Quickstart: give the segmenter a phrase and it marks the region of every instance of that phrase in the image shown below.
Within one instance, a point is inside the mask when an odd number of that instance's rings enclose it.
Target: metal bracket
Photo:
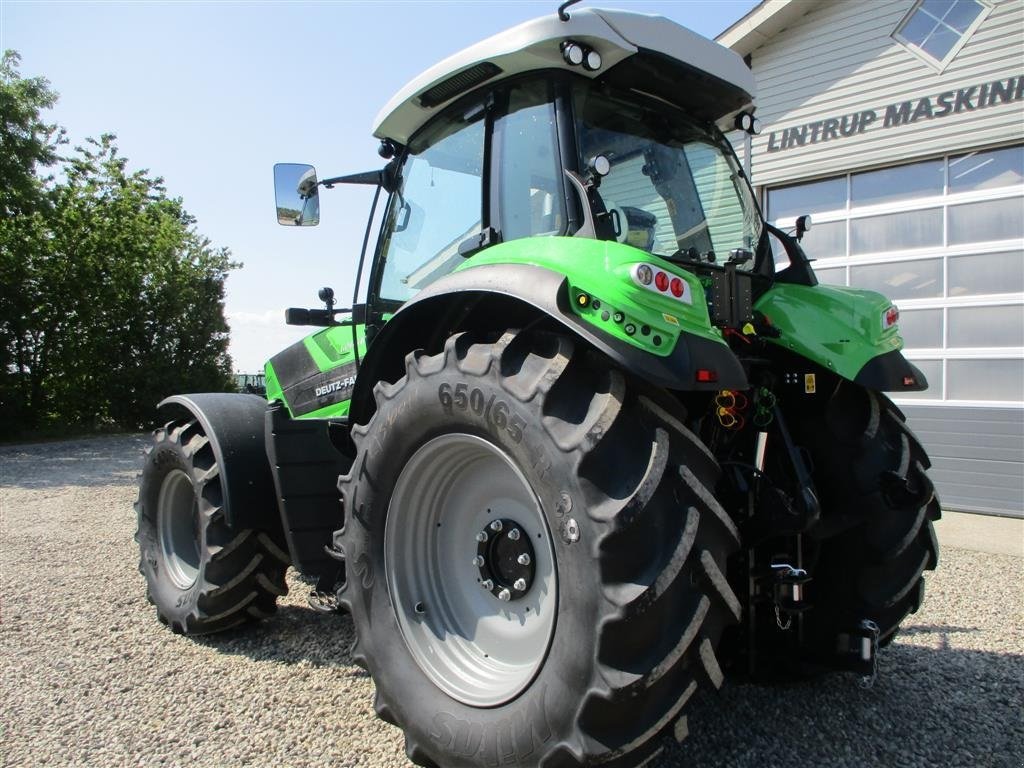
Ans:
[[[585,237],[593,239],[597,239],[596,227],[593,210],[590,201],[589,189],[586,183],[579,175],[574,172],[566,169],[564,172],[566,176],[579,195],[583,212],[583,222],[573,235],[573,237]]]
[[[788,631],[792,625],[792,616],[807,610],[808,606],[804,603],[804,586],[811,578],[805,569],[796,567],[789,564],[782,563],[771,565],[773,577],[772,593],[777,625],[782,631]],[[783,613],[787,617],[783,621]]]
[[[859,685],[864,690],[872,688],[877,677],[878,669],[878,653],[880,629],[874,621],[865,619],[861,623],[859,628],[863,634],[860,635],[860,655],[861,661],[869,665],[869,671],[860,678]]]
[[[870,619],[863,619],[856,627],[838,635],[837,640],[837,652],[833,667],[861,674],[859,684],[862,689],[869,689],[873,686],[878,674],[878,657],[880,629],[877,623]]]

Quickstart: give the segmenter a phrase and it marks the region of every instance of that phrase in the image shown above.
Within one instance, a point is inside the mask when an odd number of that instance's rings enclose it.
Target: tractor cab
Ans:
[[[694,119],[683,110],[635,90],[604,87],[575,73],[535,73],[468,99],[436,118],[402,149],[399,183],[387,218],[379,256],[375,299],[403,302],[486,247],[529,237],[572,236],[619,242],[678,264],[723,263],[741,253],[747,268],[753,268],[763,229],[760,214],[744,175],[724,136],[714,124]]]
[[[575,12],[566,21],[556,16],[535,20],[478,44],[434,67],[403,89],[379,115],[375,129],[383,154],[398,163],[398,179],[382,235],[370,289],[371,301],[396,307],[485,248],[527,237],[581,237],[618,242],[678,264],[721,263],[741,255],[746,269],[753,269],[763,244],[761,215],[737,159],[721,130],[752,122],[752,76],[739,57],[665,19],[626,12],[588,9]]]

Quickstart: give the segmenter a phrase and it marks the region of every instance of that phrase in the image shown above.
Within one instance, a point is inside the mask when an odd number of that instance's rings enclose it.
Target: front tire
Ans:
[[[678,419],[635,391],[621,372],[563,336],[510,332],[489,343],[462,333],[449,339],[440,355],[410,354],[403,379],[375,387],[377,410],[370,422],[352,430],[357,452],[351,472],[340,479],[347,525],[335,535],[350,568],[340,601],[351,612],[357,635],[353,658],[370,671],[377,687],[376,712],[405,731],[408,756],[419,765],[455,768],[501,765],[560,767],[636,765],[659,750],[659,735],[675,726],[677,735],[685,732],[684,706],[698,687],[723,682],[715,651],[723,629],[740,618],[741,606],[725,580],[726,557],[739,546],[737,529],[711,494],[719,471],[713,458]],[[506,536],[515,527],[518,536],[491,550],[491,535]],[[524,553],[535,570],[530,576],[514,567]]]
[[[252,529],[238,529],[227,526],[220,473],[211,441],[196,420],[174,421],[154,432],[153,444],[146,448],[136,509],[138,526],[135,539],[140,549],[139,571],[146,578],[147,598],[156,608],[158,618],[176,633],[193,635],[218,632],[271,615],[276,609],[276,598],[287,593],[285,574],[290,560],[265,532]]]

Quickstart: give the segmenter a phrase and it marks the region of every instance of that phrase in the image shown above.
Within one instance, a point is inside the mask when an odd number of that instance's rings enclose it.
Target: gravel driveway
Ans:
[[[407,766],[400,733],[372,715],[372,682],[347,655],[353,629],[346,615],[319,615],[305,606],[306,585],[294,578],[277,615],[257,629],[197,640],[176,636],[159,624],[144,597],[134,541],[134,482],[144,437],[129,436],[0,448],[0,764],[7,766],[70,765],[109,766]],[[681,746],[672,742],[651,768],[678,766],[1014,766],[1024,765],[1024,580],[1020,558],[945,549],[939,570],[929,577],[927,602],[884,656],[876,687],[863,692],[851,675],[780,689],[728,684],[719,695],[703,697],[689,709],[690,738]]]

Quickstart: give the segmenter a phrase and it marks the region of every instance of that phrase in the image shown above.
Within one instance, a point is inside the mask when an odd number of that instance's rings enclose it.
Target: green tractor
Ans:
[[[272,614],[289,566],[315,581],[311,606],[349,612],[357,637],[351,656],[376,682],[376,714],[404,731],[409,758],[421,766],[635,766],[657,754],[667,734],[686,735],[686,705],[700,689],[719,687],[727,674],[783,681],[827,670],[851,670],[870,682],[879,652],[923,599],[923,572],[937,564],[933,521],[940,516],[925,452],[886,393],[923,390],[926,378],[902,356],[897,309],[878,293],[819,285],[800,243],[807,220],[791,235],[767,225],[724,130],[755,130],[753,77],[739,56],[663,18],[622,11],[561,9],[459,52],[413,80],[385,107],[375,123],[384,169],[318,181],[309,166],[277,166],[278,221],[290,227],[317,223],[320,188],[369,183],[385,206],[375,248],[368,223],[351,308],[337,308],[330,288],[319,292],[324,308],[287,310],[287,322],[320,329],[266,363],[266,395],[178,394],[159,404],[167,419],[146,455],[137,507],[141,568],[160,619],[177,633],[210,634]]]

